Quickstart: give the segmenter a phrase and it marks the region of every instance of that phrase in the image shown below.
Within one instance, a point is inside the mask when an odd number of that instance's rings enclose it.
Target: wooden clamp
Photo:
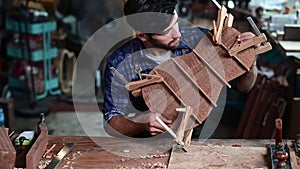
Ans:
[[[193,115],[193,111],[192,107],[188,106],[185,108],[176,108],[176,111],[184,113],[182,119],[182,120],[179,127],[177,131],[177,137],[175,141],[179,144],[183,142],[185,144],[181,147],[186,153],[188,150],[190,145],[193,129],[193,128],[190,129],[186,131],[186,135],[185,132],[185,130],[188,123],[188,121],[191,115]]]
[[[122,74],[117,70],[113,67],[111,67],[112,72],[115,73],[118,78],[125,84],[125,88],[129,91],[131,91],[132,95],[136,97],[142,95],[142,91],[141,88],[151,84],[163,82],[163,77],[162,77],[158,74],[154,75],[150,74],[140,74],[142,79],[143,77],[146,78],[141,80],[130,82],[128,82]]]
[[[249,71],[249,68],[241,61],[240,60],[237,56],[238,53],[251,47],[258,46],[256,45],[261,45],[262,43],[267,41],[265,34],[264,35],[263,33],[258,36],[256,36],[242,43],[239,43],[236,41],[233,46],[229,49],[228,50],[228,54],[233,57],[248,71]],[[264,46],[260,46],[256,48],[255,49],[256,54],[263,53],[271,49],[272,49],[270,43],[266,43]]]
[[[127,90],[132,92],[133,96],[135,96],[136,97],[141,95],[142,94],[141,89],[142,87],[155,83],[159,83],[163,81],[163,78],[159,75],[142,74],[140,75],[143,77],[145,77],[146,78],[138,81],[136,81],[130,82],[125,85],[125,87]]]
[[[227,14],[227,10],[224,6],[223,4],[220,10],[218,10],[218,13],[217,22],[216,24],[214,20],[213,22],[214,32],[213,40],[214,40],[216,44],[221,44],[221,38],[224,22]]]
[[[213,34],[212,38],[214,42],[216,45],[220,45],[225,48],[228,52],[230,56],[234,57],[236,61],[240,63],[248,72],[250,70],[249,69],[237,56],[238,53],[252,46],[259,46],[255,48],[256,55],[267,52],[268,51],[272,49],[272,48],[271,44],[266,42],[267,40],[264,34],[259,33],[258,29],[250,17],[248,20],[250,22],[251,26],[257,28],[253,30],[257,31],[255,32],[258,37],[255,37],[240,44],[237,42],[229,49],[226,48],[222,42],[222,38],[221,40],[222,35],[223,27],[232,27],[234,18],[232,14],[228,13],[227,14],[227,10],[224,5],[220,5],[214,0],[213,1],[217,6],[219,8],[218,12],[217,23],[213,20]]]
[[[214,19],[213,22],[213,31],[214,35],[213,36],[213,40],[216,44],[221,45],[222,43],[222,38],[221,40],[223,28],[224,26],[228,27],[232,27],[234,18],[232,14],[228,13],[226,8],[223,4],[220,9],[219,7],[217,21],[217,24]]]

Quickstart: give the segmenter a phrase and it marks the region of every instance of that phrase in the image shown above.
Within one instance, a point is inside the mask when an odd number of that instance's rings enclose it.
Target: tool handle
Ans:
[[[172,131],[172,129],[167,126],[157,115],[155,118],[168,132],[172,135],[172,137],[176,138],[175,139],[177,138],[176,134]]]
[[[261,34],[260,30],[258,28],[252,18],[250,16],[248,17],[247,18],[247,19],[249,23],[253,29],[255,34],[258,36]]]
[[[275,145],[277,149],[281,147],[282,145],[283,147],[282,142],[283,142],[282,137],[282,120],[278,118],[279,119],[275,119],[276,136],[276,140],[274,141],[276,141]]]

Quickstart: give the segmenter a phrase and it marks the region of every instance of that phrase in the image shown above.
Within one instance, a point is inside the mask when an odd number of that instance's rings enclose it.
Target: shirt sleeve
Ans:
[[[104,119],[106,123],[113,117],[119,115],[125,115],[125,113],[124,109],[128,103],[128,97],[126,93],[125,85],[118,77],[114,76],[114,74],[111,69],[111,67],[114,67],[110,61],[106,65],[104,77],[105,82],[104,83],[104,102],[103,111]]]

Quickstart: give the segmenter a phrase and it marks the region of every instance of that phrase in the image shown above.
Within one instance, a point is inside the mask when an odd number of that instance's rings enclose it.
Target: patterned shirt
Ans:
[[[135,81],[140,79],[136,69],[140,69],[142,73],[148,74],[154,67],[158,65],[156,62],[145,56],[142,43],[138,38],[134,38],[124,44],[115,51],[109,57],[107,61],[104,76],[104,100],[103,113],[106,124],[113,116],[121,115],[128,116],[133,116],[142,113],[146,113],[149,111],[142,98],[143,97],[133,97],[129,91],[125,87],[126,82]],[[201,39],[208,31],[208,29],[201,28],[197,27],[193,27],[189,28],[180,28],[181,36],[181,40],[179,45],[176,50],[172,50],[172,58],[191,52]],[[114,73],[111,69],[113,66],[124,78],[123,80]]]

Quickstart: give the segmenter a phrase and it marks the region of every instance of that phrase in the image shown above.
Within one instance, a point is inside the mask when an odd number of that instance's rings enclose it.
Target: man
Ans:
[[[141,80],[140,73],[148,73],[157,65],[171,58],[179,56],[191,52],[195,46],[208,31],[208,29],[200,28],[179,28],[178,23],[178,17],[175,8],[177,0],[127,0],[124,7],[124,12],[126,16],[131,16],[137,14],[142,14],[147,12],[151,12],[151,17],[141,15],[139,20],[128,17],[126,19],[129,24],[135,31],[135,38],[130,40],[114,51],[107,61],[104,78],[105,79],[104,106],[103,112],[105,121],[105,127],[108,132],[113,135],[122,135],[134,137],[144,137],[157,135],[166,131],[155,119],[156,114],[169,126],[173,123],[158,112],[150,112],[143,101],[142,97],[133,97],[125,88],[124,80],[131,81]],[[236,81],[236,87],[238,91],[247,91],[251,89],[256,78],[255,65],[252,70],[246,73]],[[237,39],[240,43],[254,36],[252,33],[248,32],[240,35]],[[124,79],[116,77],[111,67],[115,68],[120,72]]]

